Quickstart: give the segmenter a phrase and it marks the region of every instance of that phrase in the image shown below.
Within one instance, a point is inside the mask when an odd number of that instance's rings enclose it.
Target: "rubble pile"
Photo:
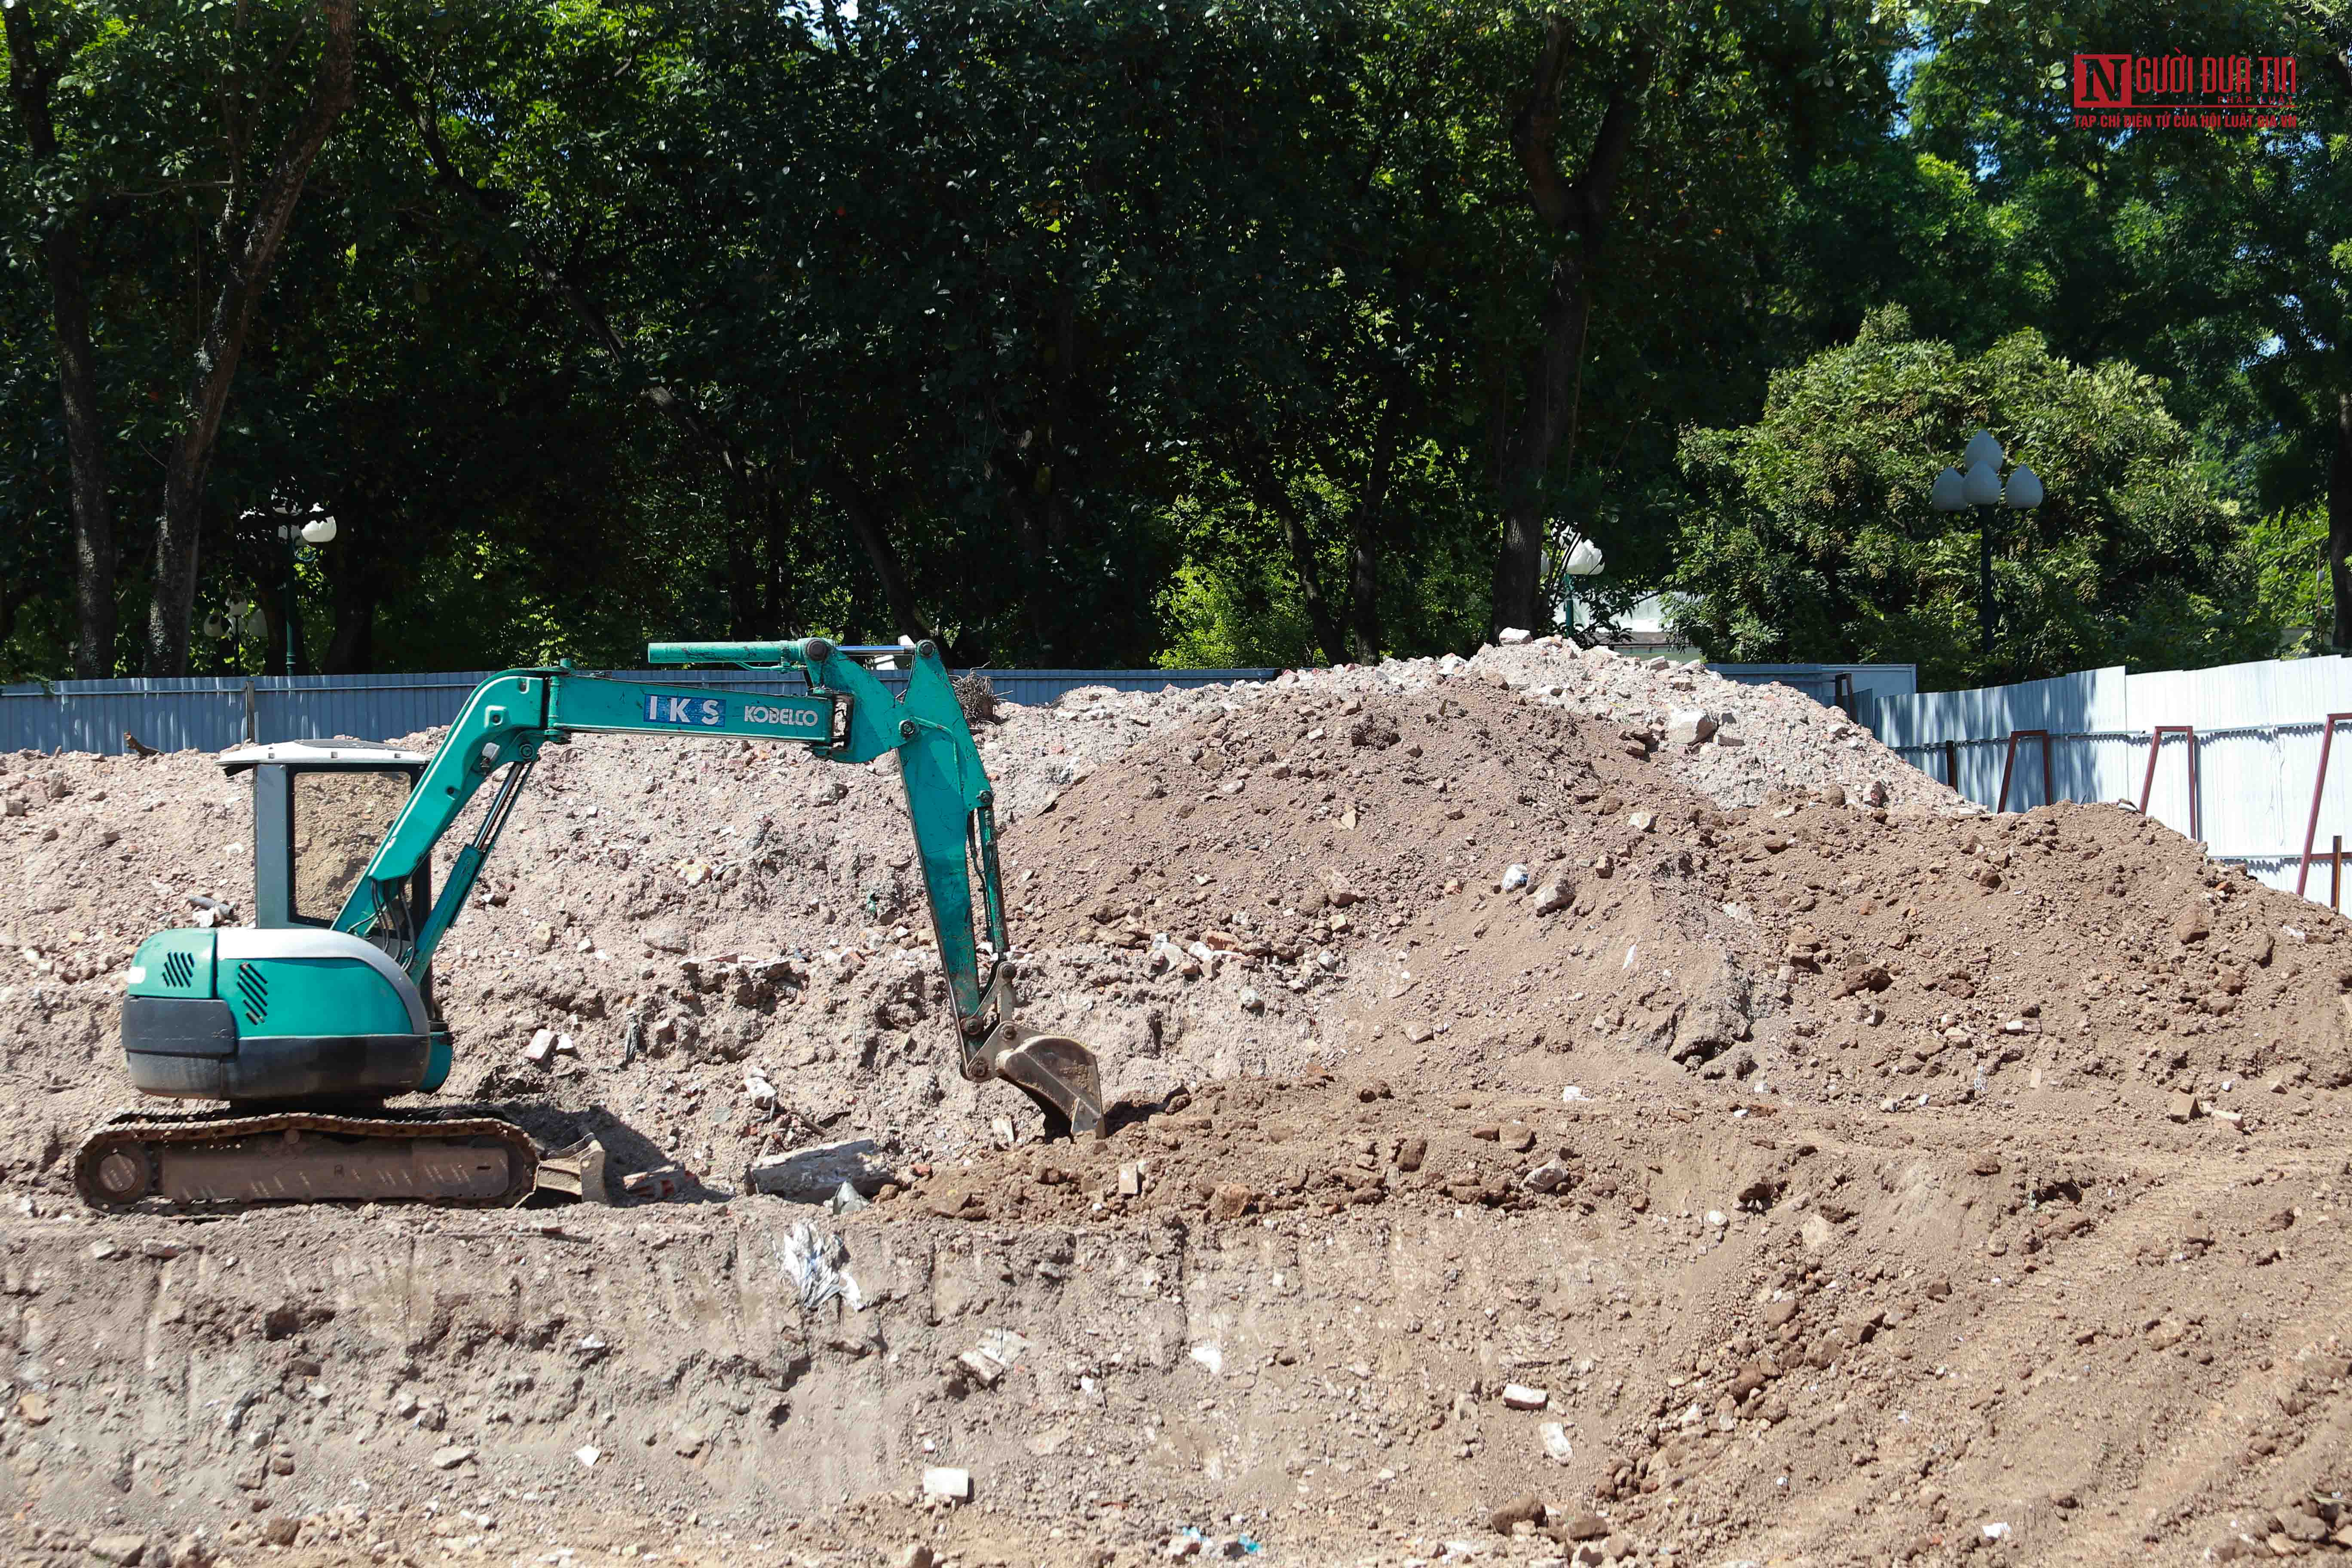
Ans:
[[[597,1135],[620,1205],[467,1214],[362,1208],[94,1218],[70,1198],[62,1154],[123,1096],[114,1025],[122,964],[148,929],[249,918],[248,808],[207,758],[7,757],[0,779],[0,1024],[8,1376],[0,1441],[25,1554],[156,1563],[249,1559],[1082,1563],[1265,1555],[1300,1563],[2200,1560],[2338,1551],[2352,1447],[2343,1195],[2352,1180],[2352,950],[2340,920],[2210,863],[2175,834],[2111,805],[1984,815],[1806,698],[1537,641],[1457,658],[1293,674],[1262,685],[1143,695],[1093,689],[984,725],[1028,1022],[1096,1045],[1115,1107],[1102,1142],[1045,1142],[1025,1100],[959,1078],[897,779],[771,747],[596,737],[552,751],[437,969],[460,1059],[445,1102],[495,1109],[551,1147]]]

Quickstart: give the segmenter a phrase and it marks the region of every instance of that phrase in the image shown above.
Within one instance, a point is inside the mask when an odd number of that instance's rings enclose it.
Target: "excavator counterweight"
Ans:
[[[158,931],[134,955],[122,1019],[126,1061],[134,1087],[149,1096],[228,1102],[228,1110],[160,1118],[121,1112],[91,1132],[75,1159],[78,1186],[91,1205],[120,1209],[158,1196],[177,1204],[416,1200],[453,1204],[511,1203],[532,1191],[541,1156],[529,1137],[500,1119],[383,1111],[385,1098],[439,1089],[452,1068],[455,1044],[432,999],[433,954],[472,891],[544,747],[589,732],[764,739],[803,744],[820,759],[857,763],[896,753],[957,1025],[961,1071],[974,1082],[1001,1078],[1038,1103],[1052,1131],[1097,1138],[1104,1131],[1098,1060],[1081,1042],[1029,1031],[1016,1020],[990,782],[935,646],[915,646],[905,695],[895,695],[860,658],[910,650],[847,648],[813,637],[785,642],[651,645],[653,664],[722,663],[802,672],[806,692],[755,693],[613,680],[559,667],[503,671],[479,685],[431,755],[341,741],[238,747],[221,757],[225,769],[255,775],[256,926]],[[495,792],[437,892],[431,883],[434,851],[495,774]],[[564,1162],[562,1190],[580,1191],[580,1173]]]

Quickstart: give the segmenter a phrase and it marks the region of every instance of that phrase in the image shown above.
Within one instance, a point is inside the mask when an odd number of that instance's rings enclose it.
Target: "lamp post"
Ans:
[[[203,626],[205,637],[215,639],[227,638],[230,644],[230,657],[233,660],[240,651],[248,629],[248,623],[256,616],[257,607],[247,599],[237,597],[226,602],[226,616],[219,610],[207,616]]]
[[[1578,537],[1570,548],[1560,569],[1570,579],[1586,578],[1599,574],[1606,564],[1603,552],[1588,539]],[[1579,601],[1572,580],[1569,585],[1567,605],[1569,630],[1574,631]],[[1550,553],[1545,551],[1539,568],[1548,574],[1550,563]]]
[[[284,673],[289,677],[296,673],[299,646],[296,615],[296,584],[298,559],[304,546],[316,547],[331,542],[337,535],[337,520],[321,506],[313,504],[306,515],[280,520],[276,531],[284,546],[284,569],[281,581],[280,609],[284,636]],[[270,514],[257,510],[244,514],[248,521]]]
[[[2006,457],[1998,439],[1981,428],[1969,440],[1961,458],[1966,470],[1949,466],[1937,474],[1931,488],[1930,503],[1937,510],[1952,514],[1974,506],[1979,521],[1979,617],[1981,652],[1989,658],[1993,649],[1994,595],[1992,570],[1992,531],[1994,512],[2000,508],[2021,510],[2038,507],[2044,498],[2044,488],[2030,468],[2021,463],[2011,469],[2005,483],[2000,472]]]

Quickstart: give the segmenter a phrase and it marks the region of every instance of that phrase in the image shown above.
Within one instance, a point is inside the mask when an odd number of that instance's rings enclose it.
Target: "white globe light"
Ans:
[[[1968,469],[1963,480],[1963,496],[1968,504],[1974,506],[1995,505],[2000,501],[2002,493],[2000,479],[1995,468],[1989,462],[1978,461]]]
[[[2014,510],[2029,510],[2039,506],[2044,499],[2044,487],[2029,467],[2021,464],[2010,474],[2005,489],[2005,505]]]
[[[332,516],[323,516],[312,520],[303,524],[300,530],[302,539],[309,543],[316,545],[330,542],[337,536],[337,521]]]
[[[208,637],[218,638],[226,634],[226,627],[217,613],[208,616],[204,625],[204,632]]]
[[[1589,540],[1579,540],[1569,554],[1563,568],[1568,574],[1577,576],[1587,576],[1600,574],[1603,570],[1604,561],[1603,552]]]
[[[1988,431],[1980,429],[1973,435],[1964,449],[1963,465],[1969,468],[1983,464],[1998,468],[2005,457],[2000,443]]]
[[[1931,488],[1930,503],[1935,510],[1947,512],[1958,512],[1966,507],[1963,476],[1957,468],[1948,467],[1937,473]]]

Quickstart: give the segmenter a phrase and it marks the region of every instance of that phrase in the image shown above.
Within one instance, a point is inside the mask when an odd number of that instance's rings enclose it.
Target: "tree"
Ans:
[[[1567,17],[1551,16],[1530,88],[1510,126],[1510,143],[1525,173],[1528,200],[1548,231],[1569,242],[1553,253],[1542,306],[1540,334],[1529,353],[1517,416],[1500,445],[1496,465],[1503,535],[1496,553],[1492,615],[1496,626],[1548,626],[1551,617],[1540,609],[1541,554],[1549,539],[1544,480],[1562,444],[1572,447],[1586,340],[1592,309],[1591,288],[1639,111],[1635,96],[1650,69],[1646,50],[1618,61],[1580,166],[1571,178],[1560,162],[1560,93],[1566,65],[1578,36]]]
[[[2060,4],[1937,0],[1921,8],[1922,59],[1909,98],[1911,146],[1975,175],[1978,201],[1995,232],[1967,252],[1982,258],[1990,286],[1976,314],[1984,326],[2016,321],[2039,326],[2057,353],[2085,363],[2124,356],[2166,381],[2168,400],[2249,510],[2270,514],[2327,500],[2336,638],[2352,632],[2352,16],[2337,0],[2214,0],[2187,7],[2159,0],[2065,0]],[[2065,99],[2048,65],[2079,50],[2206,57],[2290,55],[2302,63],[2294,126],[2147,132],[2051,127]],[[1944,331],[1942,321],[1915,309],[1923,327]],[[1917,301],[1892,289],[1881,297]]]
[[[1854,342],[1774,376],[1762,418],[1751,427],[1692,431],[1683,451],[1697,500],[1680,537],[1678,628],[1717,658],[1916,662],[1928,688],[1989,684],[2116,662],[2162,668],[2268,655],[2283,628],[2252,613],[2257,584],[2238,550],[2235,510],[2209,486],[2184,429],[2165,409],[2157,384],[2122,363],[2085,369],[2053,356],[2037,332],[2015,332],[1973,358],[1940,342],[1912,338],[1902,311],[1875,313]],[[1977,516],[1935,512],[1927,504],[1928,483],[1981,426],[2043,479],[2049,499],[2036,510],[1995,512],[1997,647],[1990,658],[1978,653]]]
[[[259,219],[248,199],[331,78],[318,0],[154,9],[102,0],[30,0],[9,10],[12,104],[0,142],[7,277],[0,413],[0,614],[13,670],[99,669],[107,613],[169,616],[183,560],[197,616],[240,597],[275,608],[283,555],[252,515],[281,501],[325,503],[344,532],[299,578],[291,642],[326,667],[627,657],[642,637],[823,631],[851,640],[930,636],[961,662],[1139,663],[1176,654],[1280,663],[1468,648],[1503,621],[1546,623],[1570,531],[1607,549],[1601,598],[1633,599],[1674,577],[1685,514],[1725,506],[1721,479],[1680,436],[1755,426],[1773,366],[1801,366],[1891,300],[1965,366],[2027,324],[2074,365],[2138,365],[2193,445],[2204,495],[2250,519],[2310,515],[2344,439],[2344,190],[2335,73],[2305,82],[2317,134],[2119,136],[2051,125],[2072,48],[2284,47],[2270,1],[1937,0],[1909,8],[1654,0],[1469,8],[1437,0],[1166,7],[1149,0],[883,0],[853,7],[584,0],[472,8],[375,0],[354,17],[351,91],[239,315],[226,292]],[[2279,528],[2258,546],[2279,586],[2305,534]],[[254,647],[202,640],[197,666],[255,668]],[[88,300],[88,354],[66,353],[71,289]],[[25,103],[47,104],[54,155],[35,153]]]
[[[1483,634],[1492,551],[1479,368],[1497,274],[1493,215],[1486,209],[1492,108],[1486,88],[1509,44],[1492,16],[1413,0],[1328,19],[1319,49],[1264,52],[1259,88],[1276,111],[1259,138],[1278,162],[1248,213],[1248,242],[1229,279],[1202,278],[1225,355],[1192,398],[1194,450],[1176,507],[1187,558],[1168,603],[1187,647],[1227,646],[1258,662],[1374,661],[1391,649],[1423,652],[1474,644]]]
[[[77,670],[111,673],[116,566],[114,473],[100,443],[104,337],[142,374],[177,380],[178,395],[154,434],[163,449],[151,563],[144,664],[150,674],[182,673],[200,571],[206,483],[238,367],[312,163],[352,95],[352,52],[356,0],[282,6],[207,6],[119,12],[104,3],[16,0],[5,9],[12,96],[27,155],[23,176],[40,198],[37,224],[66,426],[77,563]],[[202,300],[188,315],[152,310],[136,288],[97,289],[141,276],[183,303]],[[308,96],[296,105],[286,88],[289,68],[315,58]],[[79,92],[57,93],[69,72]]]
[[[211,235],[221,279],[187,378],[178,431],[167,457],[156,534],[144,665],[149,676],[181,675],[186,667],[191,616],[197,586],[205,485],[220,426],[256,311],[288,231],[310,166],[352,96],[352,53],[356,0],[317,0],[320,35],[309,101],[280,139],[266,174],[255,180],[260,111],[269,105],[274,81],[230,79],[222,130],[226,146],[226,187]],[[279,61],[291,55],[308,29],[307,17],[299,33],[281,46]]]
[[[36,198],[37,243],[47,287],[57,384],[69,461],[69,500],[74,527],[75,604],[74,674],[83,679],[110,676],[114,670],[117,549],[99,400],[99,383],[86,270],[89,205],[58,184],[67,174],[51,97],[74,52],[67,39],[51,29],[32,0],[0,8],[9,56],[9,89],[29,165],[25,183]]]
[[[38,258],[11,247],[0,253],[0,682],[57,673],[73,641],[74,575],[70,518],[55,502],[69,487],[55,386],[55,357]]]

